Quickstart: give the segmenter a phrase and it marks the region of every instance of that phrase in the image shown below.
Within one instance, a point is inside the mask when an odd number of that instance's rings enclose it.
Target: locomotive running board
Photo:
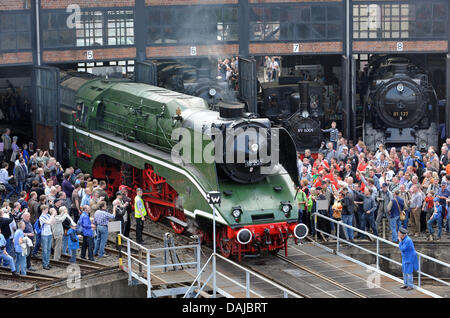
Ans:
[[[167,219],[180,225],[184,227],[186,227],[189,225],[185,222],[184,222],[177,218],[172,216],[166,216]]]

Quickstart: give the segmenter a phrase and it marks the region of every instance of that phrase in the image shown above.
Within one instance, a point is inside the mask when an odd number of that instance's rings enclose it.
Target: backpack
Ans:
[[[70,219],[68,218],[66,218],[62,223],[63,229],[66,230],[70,229],[71,223]]]
[[[39,218],[35,221],[34,226],[35,233],[39,235],[40,233],[41,235],[41,225],[39,221]]]
[[[116,216],[120,217],[124,215],[125,214],[125,210],[124,206],[123,208],[119,206],[117,206],[116,209]]]

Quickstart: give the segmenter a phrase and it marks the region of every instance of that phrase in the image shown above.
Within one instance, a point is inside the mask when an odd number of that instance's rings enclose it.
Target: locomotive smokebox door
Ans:
[[[209,205],[210,204],[220,204],[221,202],[221,196],[220,192],[216,191],[211,191],[207,193],[206,196]]]

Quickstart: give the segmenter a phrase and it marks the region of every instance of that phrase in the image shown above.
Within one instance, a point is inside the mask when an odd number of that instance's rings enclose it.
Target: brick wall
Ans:
[[[19,0],[0,0],[0,11],[13,10],[17,10],[30,9],[31,7],[31,0],[25,0],[27,1]]]
[[[64,8],[64,10],[68,6],[72,4],[76,4],[83,8],[90,7],[122,7],[135,6],[135,0],[77,0],[41,0],[41,8],[46,9],[53,9]],[[20,0],[14,0],[19,1]]]
[[[91,61],[87,59],[87,49],[81,50],[74,50],[52,51],[43,51],[43,61],[51,63],[54,62],[60,62],[83,61]],[[133,46],[132,48],[119,48],[97,49],[92,50],[93,52],[93,60],[102,60],[125,59],[135,59],[136,55],[136,50]]]
[[[22,64],[31,63],[33,62],[32,53],[33,52],[19,52],[15,53],[4,53],[0,54],[0,65],[5,64]]]
[[[181,46],[161,46],[147,47],[146,51],[147,57],[151,58],[154,57],[167,57],[190,56],[191,46],[187,45]],[[239,52],[239,44],[226,44],[224,45],[197,45],[196,48],[197,53],[196,56],[222,56],[237,55]]]
[[[305,2],[341,2],[344,0],[248,0],[250,4],[251,2],[252,4],[263,3],[279,3],[294,2],[298,3]]]
[[[293,54],[293,43],[249,43],[249,53],[257,55],[260,54]],[[342,53],[343,49],[343,42],[307,42],[305,43],[300,43],[299,49],[299,53]]]
[[[403,41],[403,51],[406,52],[448,52],[448,41]],[[397,41],[353,41],[353,52],[397,52]]]
[[[190,5],[211,4],[237,4],[239,0],[145,0],[145,4],[148,6],[152,6],[171,5]]]

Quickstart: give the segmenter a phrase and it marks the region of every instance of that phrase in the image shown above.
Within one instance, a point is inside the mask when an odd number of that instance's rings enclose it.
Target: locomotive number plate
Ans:
[[[393,112],[393,117],[407,117],[409,113],[407,112]]]
[[[311,133],[313,132],[313,128],[299,128],[298,131],[298,133]]]

